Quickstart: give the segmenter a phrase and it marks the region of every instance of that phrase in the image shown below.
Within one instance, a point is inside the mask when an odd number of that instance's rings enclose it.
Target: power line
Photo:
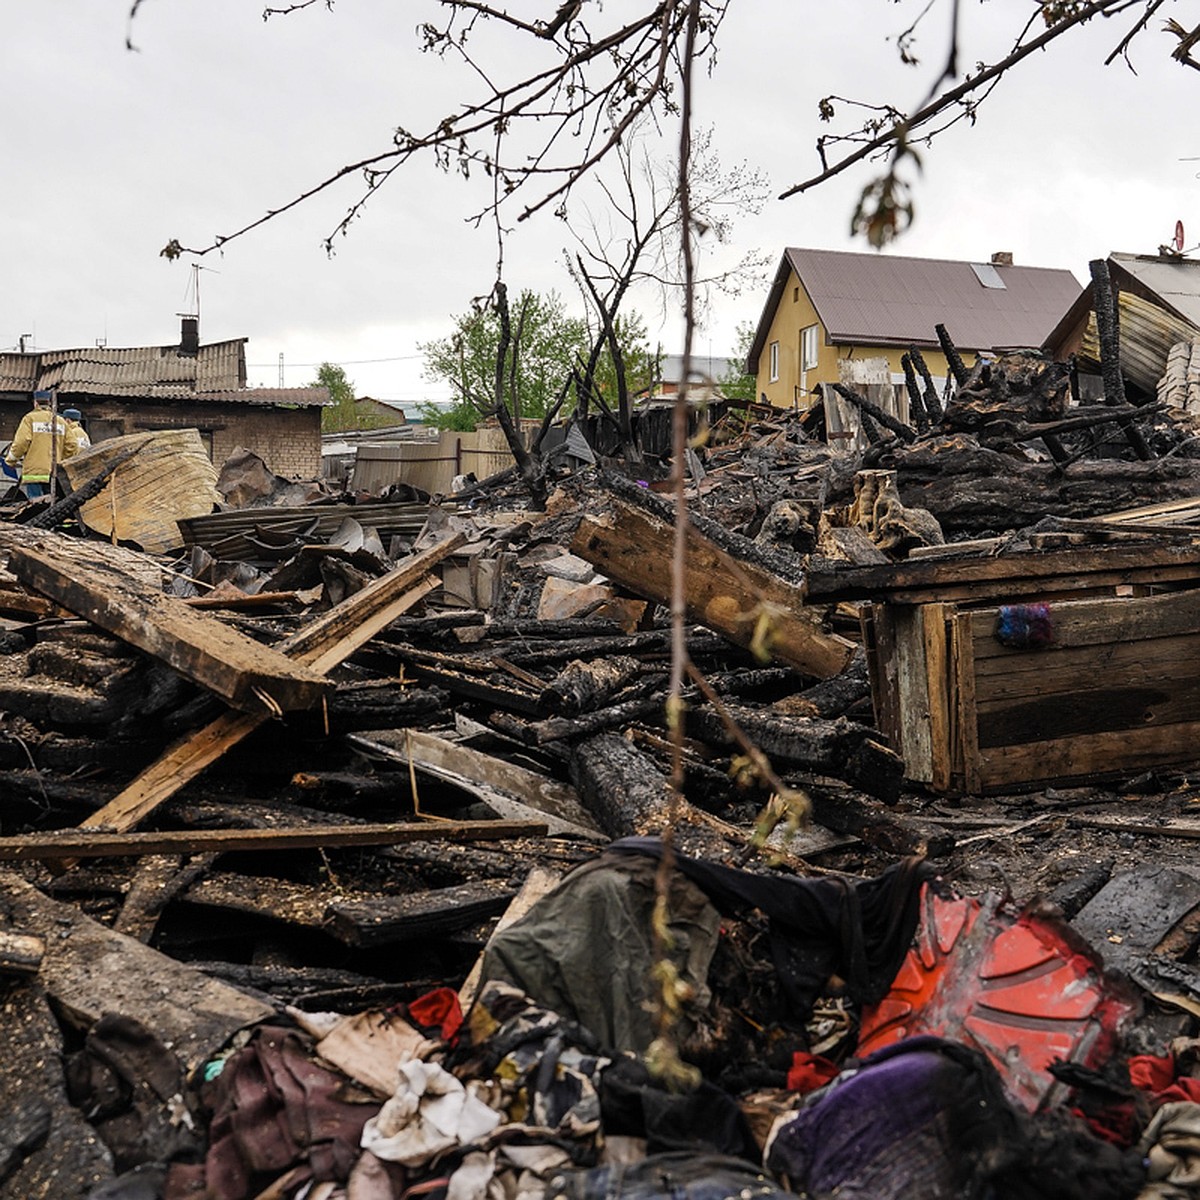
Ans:
[[[360,365],[406,361],[410,361],[424,358],[424,354],[414,354],[412,355],[364,360],[342,360],[335,362],[329,359],[322,360],[318,362],[303,362],[299,363],[288,361],[286,365],[289,369],[293,367],[319,367],[329,362],[333,365],[345,366],[350,365]],[[247,363],[248,368],[268,369],[276,367],[277,363]]]

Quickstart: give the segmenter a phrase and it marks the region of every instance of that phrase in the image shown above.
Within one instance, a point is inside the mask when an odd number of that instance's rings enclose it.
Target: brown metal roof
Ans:
[[[1004,287],[985,287],[975,267],[991,268],[989,263],[793,248],[784,251],[748,360],[755,370],[771,321],[793,271],[813,303],[830,344],[936,347],[935,325],[944,324],[961,351],[1040,346],[1055,324],[1083,290],[1069,270],[994,264],[994,270]]]

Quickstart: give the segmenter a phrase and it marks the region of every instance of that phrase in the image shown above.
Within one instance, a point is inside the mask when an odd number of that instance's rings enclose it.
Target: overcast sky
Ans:
[[[132,30],[137,52],[125,50],[127,0],[8,0],[4,15],[5,182],[0,197],[6,235],[0,310],[0,348],[54,348],[168,344],[178,336],[178,313],[192,307],[189,261],[168,262],[157,253],[172,238],[197,247],[286,202],[339,166],[383,148],[397,125],[416,130],[464,99],[472,85],[460,68],[419,53],[414,26],[442,11],[432,0],[344,0],[263,22],[263,0],[144,0]],[[1168,2],[1131,50],[1136,76],[1123,64],[1101,65],[1137,13],[1086,27],[1019,67],[982,107],[976,126],[952,129],[930,149],[916,192],[917,222],[891,253],[980,260],[1009,249],[1018,263],[1069,268],[1083,282],[1089,260],[1117,250],[1153,253],[1183,220],[1189,247],[1200,242],[1200,135],[1191,131],[1200,75],[1173,62],[1160,19],[1177,7]],[[483,202],[480,180],[465,183],[424,164],[411,164],[378,193],[331,259],[320,244],[355,194],[348,183],[201,260],[201,340],[247,336],[250,383],[275,386],[282,353],[286,386],[306,385],[324,359],[343,364],[359,393],[409,403],[447,393],[423,381],[418,343],[450,332],[452,317],[489,289],[495,272],[495,234],[465,221]],[[715,73],[698,81],[696,122],[711,126],[726,167],[744,162],[767,173],[772,197],[815,171],[816,103],[825,93],[915,106],[945,54],[946,24],[937,8],[921,31],[919,68],[900,67],[891,41],[926,0],[732,0]],[[732,253],[761,248],[775,263],[785,245],[864,250],[849,235],[850,213],[871,168],[861,167],[805,196],[779,201],[737,221]],[[577,304],[561,265],[567,232],[549,214],[519,227],[505,250],[509,288],[556,289]],[[964,1],[964,66],[998,57],[1006,34],[1032,7],[1024,0]],[[766,281],[736,299],[718,299],[696,350],[727,356],[738,323],[759,318]],[[666,352],[681,350],[680,321],[642,304]],[[510,0],[509,9],[531,20],[552,15],[558,0]],[[634,0],[606,0],[596,24],[617,18]],[[499,77],[521,66],[511,53],[495,64]]]

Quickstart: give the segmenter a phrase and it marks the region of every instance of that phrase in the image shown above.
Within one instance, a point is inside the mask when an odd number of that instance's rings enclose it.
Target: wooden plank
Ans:
[[[895,649],[896,641],[892,606],[874,604],[864,611],[863,621],[864,638],[868,653],[868,663],[876,724],[890,745],[903,757],[904,737],[904,715],[901,709],[897,682]]]
[[[812,613],[804,610],[804,590],[754,563],[737,561],[704,536],[689,527],[686,543],[686,619],[702,623],[742,647],[760,646],[772,656],[820,678],[829,678],[844,669],[854,651],[853,642],[822,630]],[[602,519],[587,517],[581,522],[570,549],[626,588],[645,598],[669,604],[672,593],[673,526],[614,497],[615,513]]]
[[[186,678],[202,686],[236,708],[249,712],[275,713],[313,707],[333,685],[320,674],[237,631],[216,618],[195,611],[178,599],[140,587],[123,573],[87,552],[88,542],[77,542],[74,546],[56,545],[53,554],[28,547],[12,549],[9,566],[19,579],[95,625],[160,660]]]
[[[566,834],[606,840],[605,836],[572,787],[497,757],[422,731],[407,729],[370,731],[347,736],[349,742],[399,762],[410,763],[420,771],[465,789],[496,809],[498,816],[507,819],[536,819],[544,816],[551,835]]]
[[[953,606],[940,604],[923,605],[918,611],[923,635],[926,672],[926,694],[929,718],[930,762],[930,784],[937,790],[944,791],[950,788],[952,767],[951,734],[951,721],[949,697],[949,674],[950,668],[947,623],[947,613],[954,611]]]
[[[924,627],[921,608],[896,607],[893,616],[896,637],[895,652],[900,716],[903,723],[904,737],[902,756],[904,760],[906,778],[927,783],[932,781],[932,749]]]
[[[1067,601],[1049,606],[1055,641],[1046,650],[1054,651],[1064,648],[1190,634],[1200,629],[1200,588],[1149,596]],[[995,630],[999,612],[996,607],[972,613],[972,635],[975,640],[975,658],[1010,655],[1015,652],[995,638]]]
[[[999,791],[1016,784],[1034,781],[1050,783],[1084,780],[1160,766],[1200,761],[1200,726],[1199,722],[1102,732],[980,750],[980,790]]]
[[[1104,580],[1125,583],[1153,581],[1163,570],[1178,578],[1200,578],[1200,547],[1152,544],[1136,545],[1120,544],[953,559],[916,559],[884,566],[846,567],[819,564],[811,568],[804,588],[809,602],[874,599],[913,602],[919,598],[938,601],[948,588],[985,598],[1025,589],[1067,591],[1094,585],[1087,581]]]
[[[0,839],[0,861],[26,861],[40,859],[132,856],[193,853],[223,853],[248,850],[275,851],[352,846],[383,846],[425,840],[455,842],[545,836],[547,829],[545,822],[496,820],[463,822],[437,821],[418,823],[311,826],[270,829],[196,830],[114,833],[91,829],[72,829],[11,836]]]
[[[981,699],[1044,695],[1050,692],[1069,693],[1098,686],[1097,672],[1103,672],[1109,682],[1120,679],[1132,687],[1151,686],[1187,678],[1189,663],[1194,671],[1198,645],[1196,633],[1188,636],[1117,642],[1059,649],[1010,650],[1002,656],[977,659],[976,675]]]
[[[457,535],[420,554],[335,607],[323,617],[324,638],[294,636],[289,650],[309,656],[308,665],[319,673],[350,656],[391,621],[414,606],[437,585],[425,573],[460,543],[462,535]],[[118,830],[131,829],[236,744],[266,722],[263,716],[227,713],[173,744],[156,762],[139,774],[126,788],[82,823],[84,828],[101,826]],[[332,620],[340,610],[358,615],[357,625],[352,618]]]
[[[107,1013],[133,1017],[173,1049],[189,1070],[204,1061],[240,1028],[270,1018],[275,1012],[270,1005],[173,960],[84,916],[76,907],[51,900],[15,874],[0,871],[0,906],[21,931],[44,938],[45,952],[38,978],[41,986],[64,1009],[89,1026]]]
[[[1049,736],[1063,737],[1156,726],[1182,725],[1200,721],[1200,679],[1195,676],[1195,650],[1200,647],[1194,644],[1191,664],[1182,664],[1182,678],[1172,686],[1135,687],[1107,677],[1102,667],[1093,665],[1091,686],[1074,692],[1053,690],[1047,694],[978,704],[981,747],[990,749],[1032,741],[1040,741]]]
[[[956,744],[961,758],[963,783],[967,793],[978,793],[982,787],[979,751],[974,652],[969,615],[960,613],[952,618],[951,625],[953,632],[953,664],[956,699],[956,725],[958,733]]]

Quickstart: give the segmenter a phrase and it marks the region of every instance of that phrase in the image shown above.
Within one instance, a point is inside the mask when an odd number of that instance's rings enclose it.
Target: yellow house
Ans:
[[[789,247],[784,251],[747,357],[747,372],[756,375],[759,398],[779,408],[807,409],[813,402],[816,385],[840,382],[846,377],[846,360],[885,359],[893,386],[903,390],[902,356],[912,345],[919,348],[932,375],[940,384],[948,370],[934,327],[943,323],[968,367],[980,351],[1039,347],[1079,296],[1081,287],[1069,270],[1014,266],[1011,254],[993,254],[988,262],[952,261]]]

